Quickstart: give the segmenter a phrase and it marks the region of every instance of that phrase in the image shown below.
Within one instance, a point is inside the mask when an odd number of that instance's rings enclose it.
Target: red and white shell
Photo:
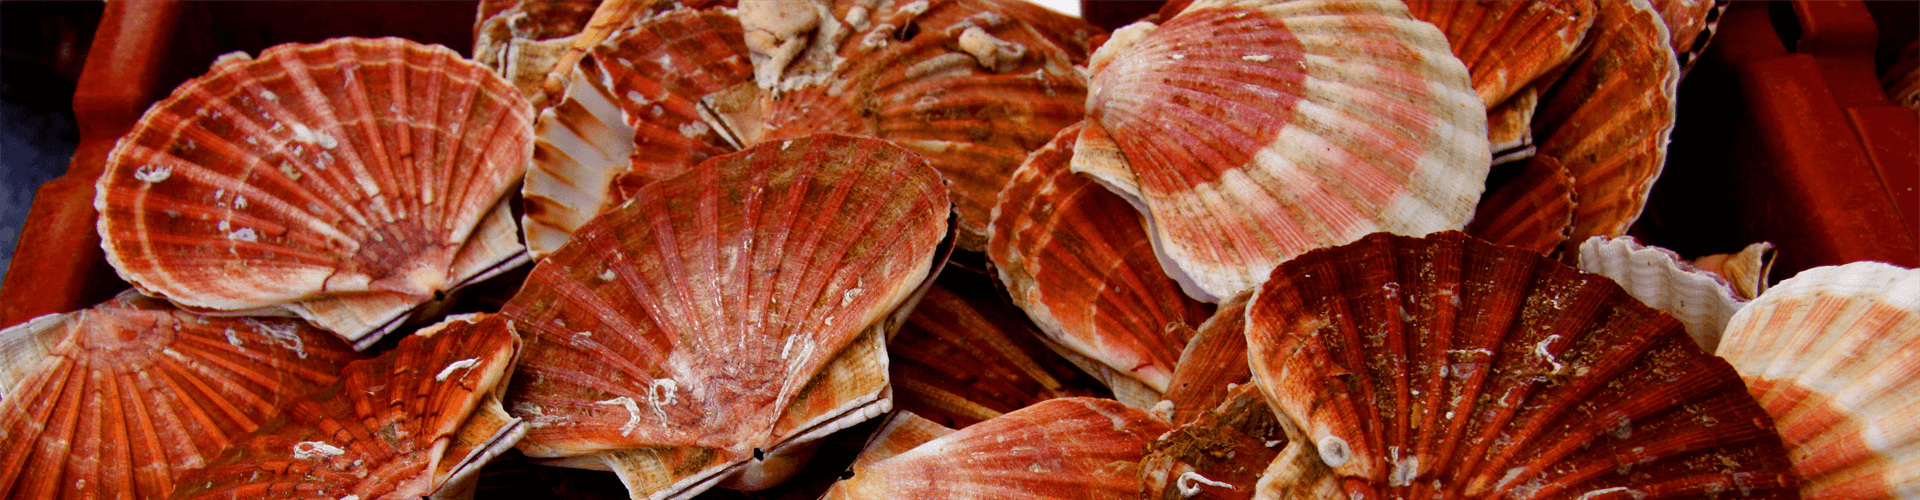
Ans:
[[[1076,147],[1072,167],[1129,198],[1143,213],[1166,272],[1180,280],[1187,294],[1214,303],[1256,286],[1276,264],[1316,247],[1347,242],[1379,230],[1418,235],[1465,225],[1484,186],[1489,162],[1485,104],[1471,89],[1468,73],[1437,28],[1409,16],[1403,4],[1335,1],[1264,2],[1205,1],[1192,4],[1161,26],[1141,22],[1119,30],[1091,57],[1087,125]]]
[[[847,500],[911,498],[920,499],[1038,499],[1131,498],[1140,492],[1140,466],[1148,442],[1170,430],[1169,426],[1117,401],[1089,398],[1052,399],[933,439],[883,459],[856,461],[850,477],[835,484],[822,499]],[[879,451],[894,454],[893,447],[882,446]]]
[[[359,355],[330,334],[289,318],[212,318],[177,310],[164,303],[130,293],[92,308],[67,314],[45,316],[0,332],[8,371],[21,375],[0,388],[0,474],[0,491],[10,498],[165,498],[185,472],[206,466],[230,446],[290,408],[308,394],[335,382],[343,367]]]
[[[724,481],[739,489],[760,489],[785,479],[790,461],[782,456],[834,431],[890,410],[884,338],[894,315],[927,278],[950,211],[941,177],[916,155],[884,141],[831,133],[763,143],[712,159],[683,174],[641,187],[632,200],[588,222],[571,241],[535,267],[523,288],[502,310],[529,338],[520,369],[524,379],[509,392],[510,410],[532,423],[520,450],[535,457],[567,457],[570,464],[616,470],[636,498],[688,498]]]
[[[1676,320],[1635,300],[1609,279],[1581,272],[1529,251],[1489,244],[1453,231],[1419,239],[1378,233],[1348,245],[1311,252],[1278,267],[1254,297],[1248,311],[1249,356],[1255,380],[1275,410],[1296,422],[1352,498],[1629,498],[1731,495],[1756,498],[1794,498],[1799,486],[1770,419],[1728,363],[1700,349]]]
[[[958,429],[1049,399],[1080,396],[1095,396],[1100,385],[1042,343],[1041,334],[1025,319],[1023,313],[1000,298],[987,276],[960,272],[946,273],[923,295],[901,329],[887,343],[895,408]]]
[[[237,53],[218,60],[210,73],[190,81],[151,108],[113,150],[98,184],[99,229],[107,258],[121,276],[145,293],[200,310],[295,313],[363,348],[397,326],[407,312],[441,294],[525,260],[505,198],[519,180],[530,153],[532,110],[524,99],[496,75],[446,49],[394,38],[370,39],[341,38],[317,44],[288,44],[266,49],[257,60]]]
[[[1689,334],[1705,350],[1711,352],[1716,349],[1729,320],[1747,303],[1724,277],[1696,268],[1668,249],[1642,245],[1630,237],[1613,238],[1597,236],[1580,245],[1579,265],[1582,270],[1608,277],[1621,285],[1631,295],[1646,305],[1670,314],[1684,324]]]
[[[1874,262],[1856,262],[1847,265],[1812,268],[1774,286],[1733,316],[1717,352],[1739,371],[1753,394],[1772,416],[1803,483],[1799,493],[1805,498],[1908,498],[1920,492],[1920,382],[1920,271]]]
[[[402,339],[396,348],[377,357],[348,364],[333,386],[307,396],[280,418],[258,430],[209,465],[184,475],[173,498],[191,499],[240,498],[453,498],[471,485],[483,463],[512,446],[525,432],[524,422],[507,416],[499,404],[521,342],[506,319],[497,316],[455,317]]]
[[[1048,340],[1109,386],[1122,402],[1141,408],[1151,407],[1170,386],[1175,365],[1195,326],[1207,318],[1208,307],[1181,294],[1178,283],[1163,274],[1138,214],[1121,198],[1100,187],[1094,180],[1074,173],[1067,168],[1081,124],[1064,129],[1052,142],[1032,154],[1010,179],[994,209],[988,251],[1014,304],[1026,311]]]

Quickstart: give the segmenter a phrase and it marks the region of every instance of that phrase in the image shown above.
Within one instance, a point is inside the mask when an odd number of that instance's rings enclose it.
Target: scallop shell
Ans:
[[[189,81],[151,109],[116,146],[98,183],[99,227],[107,257],[122,277],[144,292],[192,308],[256,313],[271,310],[299,315],[363,348],[394,328],[409,310],[461,285],[523,261],[525,257],[504,200],[528,159],[532,110],[520,96],[485,68],[463,61],[449,49],[396,39],[342,39],[310,45],[290,44],[272,47],[253,60],[243,54],[224,56],[207,75]]]
[[[1678,56],[1682,74],[1686,73],[1699,58],[1713,35],[1719,19],[1731,2],[1730,0],[1650,0],[1653,7],[1659,14],[1670,35],[1670,46]]]
[[[331,388],[314,393],[276,421],[261,428],[211,464],[184,476],[175,498],[446,498],[467,487],[482,463],[510,447],[525,431],[522,421],[506,416],[499,403],[520,342],[503,317],[454,317],[402,339],[396,348],[375,358],[349,364]]]
[[[1197,328],[1180,356],[1164,400],[1155,406],[1154,414],[1175,426],[1187,424],[1225,401],[1232,386],[1248,384],[1251,376],[1246,360],[1246,342],[1244,333],[1245,306],[1252,293],[1243,293],[1222,304],[1217,312]],[[1162,409],[1172,413],[1163,415]]]
[[[560,54],[572,44],[574,37],[585,27],[600,2],[564,0],[484,0],[479,3],[479,10],[474,28],[474,61],[499,73],[527,98],[541,94],[541,86]]]
[[[1920,385],[1914,369],[1920,365],[1920,271],[1874,262],[1858,262],[1845,265],[1812,268],[1778,284],[1732,317],[1718,353],[1740,371],[1752,393],[1772,416],[1803,483],[1799,493],[1806,498],[1901,498],[1914,496],[1920,481],[1920,459],[1914,450],[1920,442],[1920,419],[1913,414],[1920,405]]]
[[[1472,77],[1473,87],[1489,109],[1496,107],[1554,68],[1563,64],[1575,54],[1594,23],[1594,5],[1592,1],[1540,0],[1510,1],[1458,1],[1414,0],[1406,4],[1413,17],[1436,25],[1446,36],[1454,53],[1467,67]]]
[[[1308,253],[1277,268],[1249,305],[1247,333],[1254,377],[1271,405],[1298,424],[1353,498],[1556,498],[1618,494],[1632,496],[1712,495],[1737,491],[1744,497],[1793,497],[1798,486],[1770,420],[1726,362],[1701,350],[1675,320],[1634,300],[1609,279],[1576,270],[1536,254],[1448,232],[1420,239],[1378,233],[1349,245]]]
[[[958,429],[1050,398],[1099,395],[1093,388],[1100,385],[1038,341],[1039,334],[1024,318],[1020,311],[1004,303],[985,276],[968,273],[945,273],[918,303],[905,324],[887,344],[896,407]]]
[[[1033,154],[1012,176],[995,208],[988,251],[1014,304],[1026,311],[1054,346],[1088,361],[1081,366],[1110,386],[1122,402],[1144,409],[1154,404],[1169,387],[1177,360],[1195,326],[1207,318],[1207,306],[1181,295],[1178,283],[1162,274],[1139,217],[1123,199],[1106,191],[1091,179],[1070,172],[1066,165],[1077,138],[1078,125],[1064,130],[1050,143]]]
[[[755,105],[749,61],[738,22],[730,12],[680,10],[646,19],[612,37],[578,64],[563,100],[540,114],[533,162],[522,191],[528,208],[523,217],[530,249],[537,257],[552,253],[592,216],[628,200],[638,187],[683,172],[707,158],[739,149],[739,144],[720,125],[719,117]]]
[[[1575,208],[1574,179],[1556,158],[1537,154],[1522,164],[1510,166],[1518,171],[1512,177],[1492,188],[1481,201],[1473,219],[1466,227],[1467,233],[1494,243],[1522,248],[1546,255],[1555,254],[1573,230]],[[1500,173],[1509,167],[1503,166],[1495,172]]]
[[[1737,296],[1743,300],[1750,300],[1762,294],[1769,287],[1767,282],[1776,254],[1772,253],[1773,245],[1769,242],[1758,242],[1747,246],[1739,252],[1731,254],[1717,254],[1700,257],[1691,262],[1694,267],[1715,274],[1729,283]]]
[[[1087,398],[1052,399],[948,434],[881,460],[857,461],[850,478],[837,482],[824,498],[841,500],[911,498],[923,499],[996,498],[1046,499],[1125,498],[1139,494],[1139,469],[1146,443],[1171,429],[1144,412],[1110,400]]]
[[[1264,470],[1290,442],[1285,431],[1254,385],[1247,384],[1222,392],[1216,407],[1195,412],[1195,418],[1147,444],[1148,454],[1142,465],[1142,499],[1173,500],[1199,499],[1220,500],[1253,498],[1258,481]]]
[[[1631,295],[1646,305],[1670,314],[1684,324],[1689,335],[1706,351],[1713,351],[1719,343],[1728,322],[1746,303],[1725,279],[1715,274],[1695,268],[1669,249],[1641,245],[1631,237],[1593,237],[1580,246],[1580,268],[1585,271],[1605,276],[1617,282]]]
[[[519,449],[534,457],[573,457],[569,463],[610,468],[618,473],[636,498],[688,498],[722,481],[743,489],[763,488],[786,477],[784,452],[799,450],[818,437],[886,412],[890,406],[882,338],[891,317],[927,277],[950,209],[938,174],[910,152],[881,140],[826,134],[766,143],[714,158],[687,173],[642,187],[633,200],[590,221],[569,243],[536,267],[521,290],[503,309],[530,336],[522,370],[526,379],[509,393],[512,411],[533,423]]]
[[[1489,146],[1493,158],[1491,163],[1496,166],[1529,158],[1535,154],[1536,147],[1532,131],[1533,114],[1536,110],[1541,86],[1529,86],[1497,106],[1488,108]]]
[[[1670,37],[1658,14],[1643,0],[1627,2],[1600,2],[1592,42],[1586,52],[1570,64],[1560,83],[1544,96],[1534,118],[1534,136],[1540,139],[1536,153],[1561,160],[1574,177],[1576,198],[1575,229],[1563,250],[1568,256],[1577,252],[1577,244],[1593,236],[1620,236],[1641,214],[1652,186],[1664,165],[1669,136],[1674,124],[1674,99],[1680,73],[1677,59],[1666,42]]]
[[[231,444],[278,415],[308,393],[334,383],[344,365],[358,356],[333,336],[291,318],[211,318],[173,309],[167,304],[130,293],[87,310],[42,317],[0,332],[0,345],[7,347],[7,371],[20,374],[0,390],[0,443],[0,488],[11,498],[164,498],[184,472],[206,465]]]
[[[1256,286],[1276,264],[1317,246],[1348,242],[1375,231],[1421,234],[1465,225],[1486,180],[1489,156],[1484,102],[1469,87],[1469,75],[1436,27],[1411,18],[1399,3],[1198,1],[1161,26],[1140,22],[1117,31],[1092,57],[1087,125],[1077,145],[1072,167],[1129,198],[1147,217],[1153,242],[1167,273],[1180,280],[1186,294],[1215,303]]]

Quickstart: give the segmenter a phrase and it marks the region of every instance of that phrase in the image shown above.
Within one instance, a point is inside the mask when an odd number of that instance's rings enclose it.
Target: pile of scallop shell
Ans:
[[[401,39],[339,39],[226,56],[151,109],[114,150],[98,189],[99,230],[110,262],[136,289],[88,310],[42,317],[0,333],[0,490],[9,498],[1010,498],[1872,498],[1920,495],[1920,272],[1871,262],[1811,270],[1767,288],[1768,244],[1691,262],[1624,237],[1664,164],[1676,84],[1725,5],[1704,1],[1181,1],[1113,33],[1017,0],[608,1],[482,1],[473,60]]]

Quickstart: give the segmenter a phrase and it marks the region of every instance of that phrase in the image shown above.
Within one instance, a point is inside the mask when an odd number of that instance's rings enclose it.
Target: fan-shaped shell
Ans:
[[[1465,225],[1484,186],[1488,165],[1486,106],[1471,89],[1467,70],[1452,54],[1443,35],[1431,25],[1409,17],[1402,4],[1334,1],[1266,2],[1196,2],[1160,27],[1140,22],[1116,32],[1092,57],[1088,118],[1071,166],[1129,198],[1143,211],[1165,271],[1181,281],[1188,295],[1215,303],[1258,284],[1275,265],[1314,247],[1351,241],[1374,231],[1421,234]]]
[[[1574,55],[1594,22],[1594,6],[1592,1],[1540,0],[1510,1],[1470,1],[1417,0],[1407,2],[1408,9],[1413,17],[1436,25],[1446,36],[1454,53],[1466,66],[1472,77],[1473,87],[1489,109],[1495,107]]]
[[[1170,430],[1167,425],[1116,401],[1090,398],[1053,399],[941,436],[882,460],[857,461],[850,478],[837,482],[824,498],[837,500],[910,498],[925,499],[1000,498],[1044,499],[1125,498],[1137,495],[1140,487],[1139,468],[1147,442]]]
[[[1769,287],[1768,281],[1775,255],[1772,251],[1774,247],[1770,242],[1758,242],[1749,245],[1738,252],[1730,254],[1715,254],[1700,257],[1692,261],[1692,265],[1700,270],[1712,273],[1730,284],[1736,295],[1743,300],[1750,300],[1757,297]]]
[[[1874,262],[1860,262],[1810,269],[1781,282],[1732,317],[1718,352],[1744,376],[1751,392],[1773,417],[1798,472],[1805,480],[1799,493],[1808,498],[1901,498],[1914,496],[1920,483],[1920,418],[1915,417],[1920,408],[1920,323],[1920,271]]]
[[[520,344],[509,323],[498,316],[452,318],[403,338],[395,349],[372,359],[350,363],[333,386],[308,396],[278,420],[258,430],[212,464],[184,476],[174,498],[447,498],[456,490],[472,487],[470,480],[484,462],[508,448],[525,432],[521,421],[506,416],[499,403]]]
[[[1066,167],[1077,138],[1078,125],[1064,130],[1046,146],[1033,153],[1009,181],[996,206],[988,251],[1014,304],[1026,311],[1054,346],[1090,361],[1081,366],[1108,384],[1122,402],[1145,409],[1160,400],[1172,380],[1174,367],[1195,326],[1207,318],[1207,306],[1181,295],[1178,283],[1162,273],[1139,217],[1126,201]]]
[[[1658,12],[1670,35],[1670,47],[1676,52],[1683,75],[1697,61],[1713,35],[1720,16],[1730,4],[1730,0],[1651,0],[1652,7]]]
[[[130,293],[87,310],[39,318],[0,332],[8,351],[8,371],[19,370],[23,376],[0,389],[0,469],[0,488],[11,498],[165,498],[185,471],[205,466],[228,447],[290,407],[308,393],[330,385],[356,353],[329,334],[288,318],[211,318],[173,309],[167,304]]]
[[[257,59],[232,54],[219,60],[209,74],[189,81],[151,109],[115,147],[98,185],[99,227],[107,257],[122,276],[144,292],[190,307],[228,311],[270,308],[298,314],[364,348],[395,327],[406,312],[444,292],[525,259],[503,199],[527,162],[532,112],[526,101],[487,69],[462,60],[449,49],[396,39],[342,39],[310,45],[290,44],[269,48]]]
[[[1548,255],[1556,253],[1573,229],[1575,206],[1574,179],[1558,159],[1543,155],[1534,155],[1521,164],[1499,167],[1519,169],[1517,173],[1492,188],[1480,202],[1473,219],[1465,229],[1467,233],[1494,243],[1518,247]]]
[[[1281,424],[1253,384],[1245,384],[1222,392],[1218,406],[1194,412],[1194,418],[1147,444],[1148,454],[1143,462],[1141,498],[1171,500],[1199,499],[1220,500],[1253,498],[1258,480],[1266,467],[1290,442]]]
[[[1251,376],[1246,360],[1246,347],[1244,331],[1246,302],[1251,296],[1250,291],[1237,296],[1222,304],[1217,312],[1197,328],[1180,356],[1164,400],[1156,405],[1152,413],[1173,425],[1184,425],[1224,402],[1232,386],[1248,384]]]
[[[1710,352],[1716,349],[1729,319],[1746,303],[1722,277],[1696,268],[1668,249],[1641,245],[1631,237],[1593,237],[1581,245],[1579,261],[1582,270],[1608,277],[1618,283],[1631,295],[1646,305],[1670,314],[1684,324],[1690,336],[1705,350]]]
[[[1539,141],[1537,153],[1561,160],[1575,180],[1575,228],[1562,253],[1575,255],[1579,243],[1597,235],[1620,236],[1641,214],[1652,186],[1664,165],[1668,140],[1674,123],[1674,99],[1680,72],[1664,23],[1644,0],[1626,2],[1600,2],[1589,49],[1570,64],[1560,83],[1544,96],[1534,118],[1534,134]]]
[[[1249,356],[1255,378],[1270,404],[1299,425],[1354,498],[1516,498],[1712,496],[1737,492],[1743,497],[1794,498],[1797,484],[1771,422],[1728,363],[1701,350],[1677,321],[1634,300],[1609,279],[1576,270],[1528,251],[1493,245],[1451,231],[1423,239],[1377,234],[1349,245],[1311,252],[1279,267],[1255,295],[1248,311]]]
[[[533,422],[521,449],[531,456],[573,456],[617,471],[636,497],[685,499],[725,479],[753,488],[785,477],[758,468],[786,450],[890,409],[882,334],[888,320],[927,276],[950,209],[938,173],[911,152],[876,139],[826,134],[761,144],[712,159],[687,173],[641,187],[633,200],[588,222],[574,239],[536,267],[521,290],[502,310],[529,334],[523,382],[510,391],[511,411]]]
[[[1050,398],[1097,395],[1098,384],[1040,342],[1039,334],[1024,318],[1020,311],[1004,303],[985,276],[968,273],[943,273],[939,282],[924,295],[898,333],[888,341],[889,369],[894,389],[895,407],[952,427],[964,427]]]
[[[499,73],[527,98],[541,94],[541,86],[560,53],[570,46],[575,36],[585,27],[600,2],[561,0],[482,0],[479,4],[474,30],[473,61]]]
[[[530,250],[539,256],[551,253],[592,216],[628,200],[639,186],[683,172],[709,157],[737,150],[741,144],[723,126],[722,116],[753,109],[756,104],[750,65],[738,21],[731,12],[680,10],[641,20],[594,49],[576,68],[564,99],[540,115],[533,163],[523,190],[528,209],[524,217]]]

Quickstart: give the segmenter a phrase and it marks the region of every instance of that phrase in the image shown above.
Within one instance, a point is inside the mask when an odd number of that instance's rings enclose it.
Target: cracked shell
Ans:
[[[535,267],[522,289],[502,310],[529,335],[520,383],[509,392],[512,412],[533,422],[520,450],[534,457],[566,457],[569,465],[614,469],[636,498],[688,498],[722,482],[735,489],[762,489],[784,480],[813,440],[890,410],[884,339],[931,270],[937,244],[947,232],[949,204],[939,175],[915,154],[880,139],[822,134],[769,142],[714,158],[686,173],[644,186],[629,202],[590,221],[569,243]]]
[[[209,73],[184,84],[151,108],[115,147],[98,182],[98,227],[109,263],[141,291],[197,310],[298,315],[363,349],[399,325],[409,311],[452,290],[526,261],[505,197],[519,180],[530,153],[532,109],[498,76],[444,48],[397,39],[338,38],[317,44],[286,44],[267,49],[256,59],[237,53],[221,57]]]
[[[1801,496],[1818,499],[1911,497],[1920,483],[1920,419],[1914,415],[1920,410],[1920,352],[1920,271],[1874,262],[1858,262],[1840,266],[1815,267],[1777,284],[1733,316],[1718,350],[1746,379],[1750,391],[1772,415],[1803,482]]]
[[[8,368],[21,374],[0,387],[0,442],[0,490],[15,498],[164,498],[184,473],[207,465],[234,443],[282,413],[311,392],[333,383],[356,353],[328,333],[288,318],[219,318],[182,312],[163,302],[126,292],[120,297],[86,310],[42,317],[0,332]]]
[[[1301,426],[1313,448],[1354,498],[1557,498],[1612,495],[1627,497],[1711,496],[1736,490],[1748,498],[1796,498],[1798,485],[1772,422],[1728,363],[1700,349],[1675,319],[1639,303],[1608,278],[1584,273],[1537,254],[1447,232],[1420,239],[1378,233],[1348,245],[1310,252],[1277,268],[1249,305],[1247,334],[1254,377],[1271,406]]]
[[[1148,231],[1166,273],[1182,282],[1184,292],[1204,302],[1219,302],[1257,285],[1275,265],[1315,247],[1348,242],[1378,230],[1418,235],[1465,225],[1485,184],[1490,159],[1485,104],[1472,90],[1468,72],[1435,26],[1410,17],[1403,4],[1331,1],[1280,2],[1197,1],[1159,27],[1142,21],[1119,30],[1091,57],[1087,125],[1076,147],[1071,169],[1090,175],[1133,202],[1148,220]]]
[[[456,316],[401,339],[397,347],[377,357],[347,364],[336,383],[303,399],[280,418],[261,428],[204,468],[185,474],[172,498],[188,499],[239,498],[457,498],[469,492],[482,464],[511,447],[525,432],[524,421],[507,416],[499,403],[521,342],[506,320],[496,315]]]

